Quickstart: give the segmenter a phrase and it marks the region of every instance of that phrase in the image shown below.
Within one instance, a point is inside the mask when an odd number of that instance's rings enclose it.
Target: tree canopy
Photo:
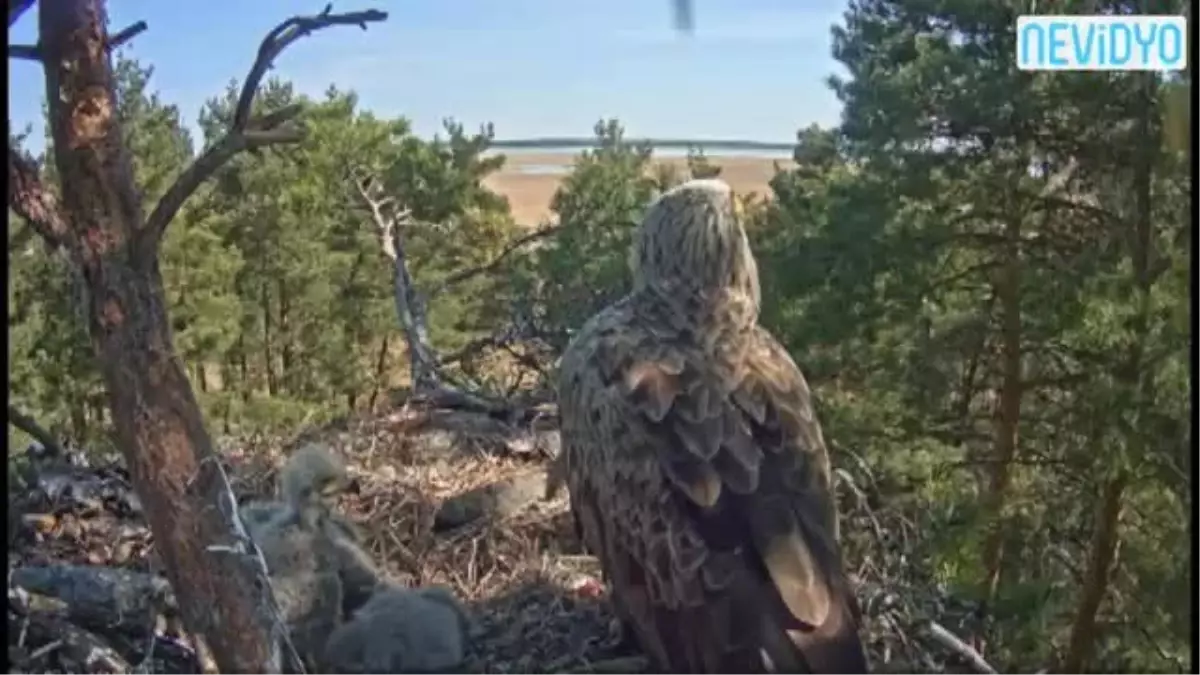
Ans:
[[[839,126],[798,130],[793,168],[779,168],[767,194],[743,203],[763,279],[763,321],[786,345],[813,385],[835,464],[846,470],[843,492],[870,490],[873,516],[897,525],[882,536],[855,516],[844,529],[850,555],[873,560],[863,582],[934,590],[968,607],[960,628],[1000,670],[1187,672],[1191,641],[1189,527],[1193,507],[1190,381],[1189,253],[1194,235],[1187,110],[1194,93],[1183,74],[1019,71],[1012,57],[1015,19],[1029,4],[1010,0],[853,0],[834,32],[834,55],[846,72],[828,81],[845,108]],[[553,198],[551,223],[515,223],[506,200],[486,185],[506,159],[489,149],[490,127],[474,133],[451,121],[435,139],[415,136],[408,120],[364,109],[353,92],[332,85],[320,98],[302,95],[282,75],[260,84],[254,114],[296,106],[305,141],[235,157],[182,206],[162,243],[160,264],[174,345],[213,434],[269,433],[380,408],[414,384],[414,342],[426,340],[437,377],[480,396],[546,395],[555,357],[585,319],[629,289],[629,236],[651,198],[688,176],[657,163],[650,148],[628,144],[618,119],[597,122],[595,148],[580,153]],[[115,443],[99,357],[89,339],[78,274],[62,251],[30,236],[9,205],[10,399],[60,437],[98,448]],[[199,117],[203,138],[191,139],[176,108],[157,95],[152,68],[127,51],[113,56],[118,111],[140,198],[153,205],[203,148],[212,148],[235,123],[242,84],[214,93]],[[719,176],[721,161],[692,152],[686,170],[693,177]],[[1059,2],[1055,11],[1092,14],[1098,3]],[[49,185],[57,181],[55,163],[38,157],[37,171]],[[1103,11],[1134,11],[1131,2],[1100,2]],[[1183,14],[1183,3],[1161,1],[1155,11]]]

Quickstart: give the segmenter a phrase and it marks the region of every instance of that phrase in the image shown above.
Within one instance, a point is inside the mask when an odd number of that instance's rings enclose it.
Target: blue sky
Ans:
[[[291,80],[304,94],[319,95],[330,83],[358,92],[363,105],[381,115],[405,115],[424,136],[439,131],[442,119],[451,115],[471,128],[491,120],[499,137],[588,136],[599,117],[619,117],[631,136],[747,139],[788,143],[802,125],[836,123],[841,108],[823,80],[839,68],[830,55],[830,25],[840,20],[846,0],[694,0],[696,31],[690,38],[673,32],[668,0],[344,0],[334,3],[335,12],[377,8],[389,11],[389,19],[364,31],[351,27],[330,28],[294,43],[276,62],[275,74]],[[264,33],[288,15],[320,11],[325,0],[210,0],[114,0],[108,3],[112,32],[143,19],[150,28],[129,44],[133,55],[156,68],[152,83],[165,100],[179,105],[192,127],[203,101],[246,73]],[[40,139],[44,83],[39,65],[10,59],[9,111],[15,129],[32,122]],[[30,10],[10,32],[10,40],[23,44],[36,41],[36,10]]]

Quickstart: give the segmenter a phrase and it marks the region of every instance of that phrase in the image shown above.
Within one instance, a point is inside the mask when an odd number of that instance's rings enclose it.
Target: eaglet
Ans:
[[[562,358],[558,385],[563,443],[562,460],[575,521],[585,543],[601,560],[616,610],[661,672],[866,672],[868,666],[859,634],[859,610],[842,563],[829,459],[805,378],[783,347],[757,323],[760,299],[758,272],[745,232],[735,217],[730,188],[719,180],[694,180],[665,193],[650,207],[634,238],[631,260],[633,291],[591,319],[576,335]]]
[[[363,607],[356,611],[352,619],[338,627],[331,635],[325,647],[327,664],[333,673],[426,673],[455,672],[460,669],[465,658],[470,621],[464,610],[450,590],[442,585],[412,589],[383,583]]]
[[[321,446],[308,445],[293,453],[282,468],[279,479],[282,501],[251,502],[240,507],[241,515],[251,537],[262,552],[268,568],[276,602],[290,630],[292,642],[306,669],[321,669],[322,645],[344,618],[366,602],[379,582],[380,576],[369,556],[359,548],[360,537],[352,524],[333,512],[326,500],[344,488],[348,482],[343,464]]]

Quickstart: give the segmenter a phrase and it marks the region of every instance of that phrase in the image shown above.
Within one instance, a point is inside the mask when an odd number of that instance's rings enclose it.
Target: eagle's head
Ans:
[[[689,181],[662,194],[649,208],[634,238],[631,260],[635,289],[654,288],[671,295],[695,294],[714,299],[727,297],[750,302],[756,313],[760,298],[757,266],[745,232],[736,215],[732,190],[725,182],[717,179],[699,179]]]

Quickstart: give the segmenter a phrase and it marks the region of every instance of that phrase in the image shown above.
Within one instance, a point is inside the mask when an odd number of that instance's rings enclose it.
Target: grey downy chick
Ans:
[[[388,584],[381,586],[371,598],[352,618],[334,631],[325,646],[325,661],[335,673],[419,673],[452,672],[460,668],[465,660],[470,622],[463,608],[448,588],[440,586],[411,589]]]
[[[320,523],[333,545],[343,591],[343,616],[347,618],[367,601],[380,582],[381,576],[375,564],[362,548],[362,535],[350,522],[333,512],[330,503],[334,495],[344,491],[350,484],[345,465],[321,445],[309,444],[297,450],[280,474],[280,493],[288,504],[308,504],[310,513],[308,517]]]
[[[324,532],[332,548],[343,592],[342,615],[346,618],[366,602],[382,578],[378,568],[362,547],[363,538],[358,528],[345,518],[332,510],[332,497],[347,488],[349,481],[344,464],[321,445],[310,444],[299,448],[286,462],[279,475],[279,491],[283,501],[255,502],[242,507],[242,514],[253,539],[256,531],[273,518],[299,518]]]
[[[344,486],[345,469],[326,451],[316,446],[308,446],[290,456],[280,474],[281,502],[263,502],[244,506],[241,510],[250,534],[262,552],[267,564],[277,605],[288,628],[292,642],[307,671],[322,670],[320,647],[328,635],[341,623],[343,612],[343,587],[341,582],[339,549],[331,533],[338,529],[329,524],[329,511],[324,499]]]

